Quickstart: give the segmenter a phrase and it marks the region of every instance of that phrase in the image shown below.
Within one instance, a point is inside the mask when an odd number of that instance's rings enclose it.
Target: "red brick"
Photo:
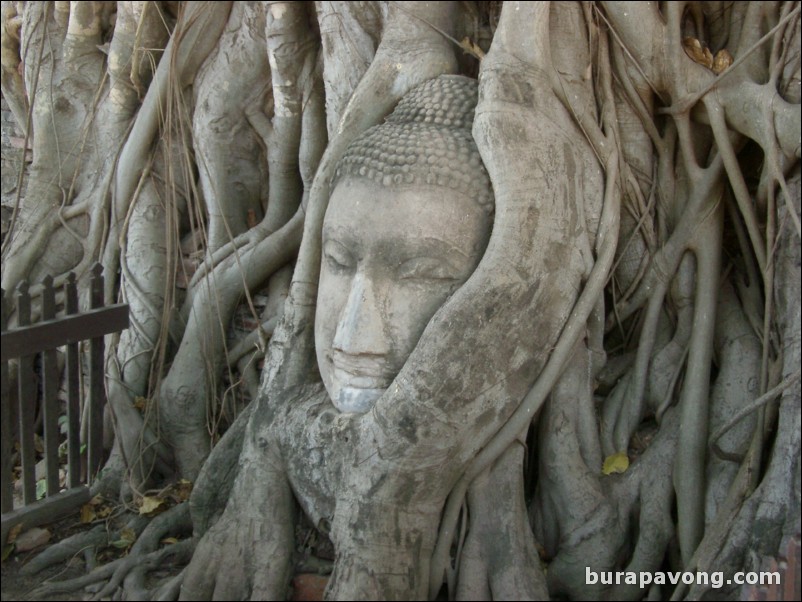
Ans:
[[[294,577],[293,582],[293,594],[291,600],[298,602],[303,602],[322,601],[324,593],[329,577],[327,576],[315,574],[299,574]]]

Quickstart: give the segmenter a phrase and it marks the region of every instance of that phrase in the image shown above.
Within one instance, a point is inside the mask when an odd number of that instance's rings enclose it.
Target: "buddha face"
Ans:
[[[318,364],[326,388],[334,404],[341,412],[367,412],[390,385],[416,345],[429,320],[447,299],[473,272],[483,253],[489,236],[492,220],[478,204],[460,192],[437,186],[383,187],[369,180],[348,177],[338,183],[331,197],[323,226],[321,275],[315,322],[315,335]]]

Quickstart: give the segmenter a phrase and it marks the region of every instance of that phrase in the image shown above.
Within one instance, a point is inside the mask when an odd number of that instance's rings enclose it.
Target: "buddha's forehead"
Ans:
[[[429,241],[442,241],[451,246],[468,251],[476,245],[478,239],[483,239],[493,219],[476,201],[463,193],[446,187],[432,186],[410,186],[386,187],[369,180],[346,178],[338,183],[331,197],[324,222],[324,239],[335,239],[345,244],[384,247],[404,247],[409,240],[422,245]]]

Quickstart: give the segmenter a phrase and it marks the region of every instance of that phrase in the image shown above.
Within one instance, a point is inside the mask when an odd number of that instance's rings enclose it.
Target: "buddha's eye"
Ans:
[[[324,245],[323,251],[324,259],[330,269],[336,273],[346,273],[352,271],[356,265],[356,261],[350,251],[344,245],[332,240],[328,240]]]
[[[455,282],[458,278],[455,269],[448,263],[442,260],[429,257],[417,257],[406,261],[398,268],[397,277],[403,280],[434,281]]]

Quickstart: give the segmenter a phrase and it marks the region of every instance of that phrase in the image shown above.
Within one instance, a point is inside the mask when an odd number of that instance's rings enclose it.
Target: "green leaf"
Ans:
[[[45,478],[36,481],[36,499],[38,500],[44,498],[47,492],[47,486]]]
[[[126,549],[130,547],[136,540],[136,533],[132,529],[128,528],[123,528],[120,533],[120,539],[115,541],[111,542],[111,545],[117,548],[122,549]]]

